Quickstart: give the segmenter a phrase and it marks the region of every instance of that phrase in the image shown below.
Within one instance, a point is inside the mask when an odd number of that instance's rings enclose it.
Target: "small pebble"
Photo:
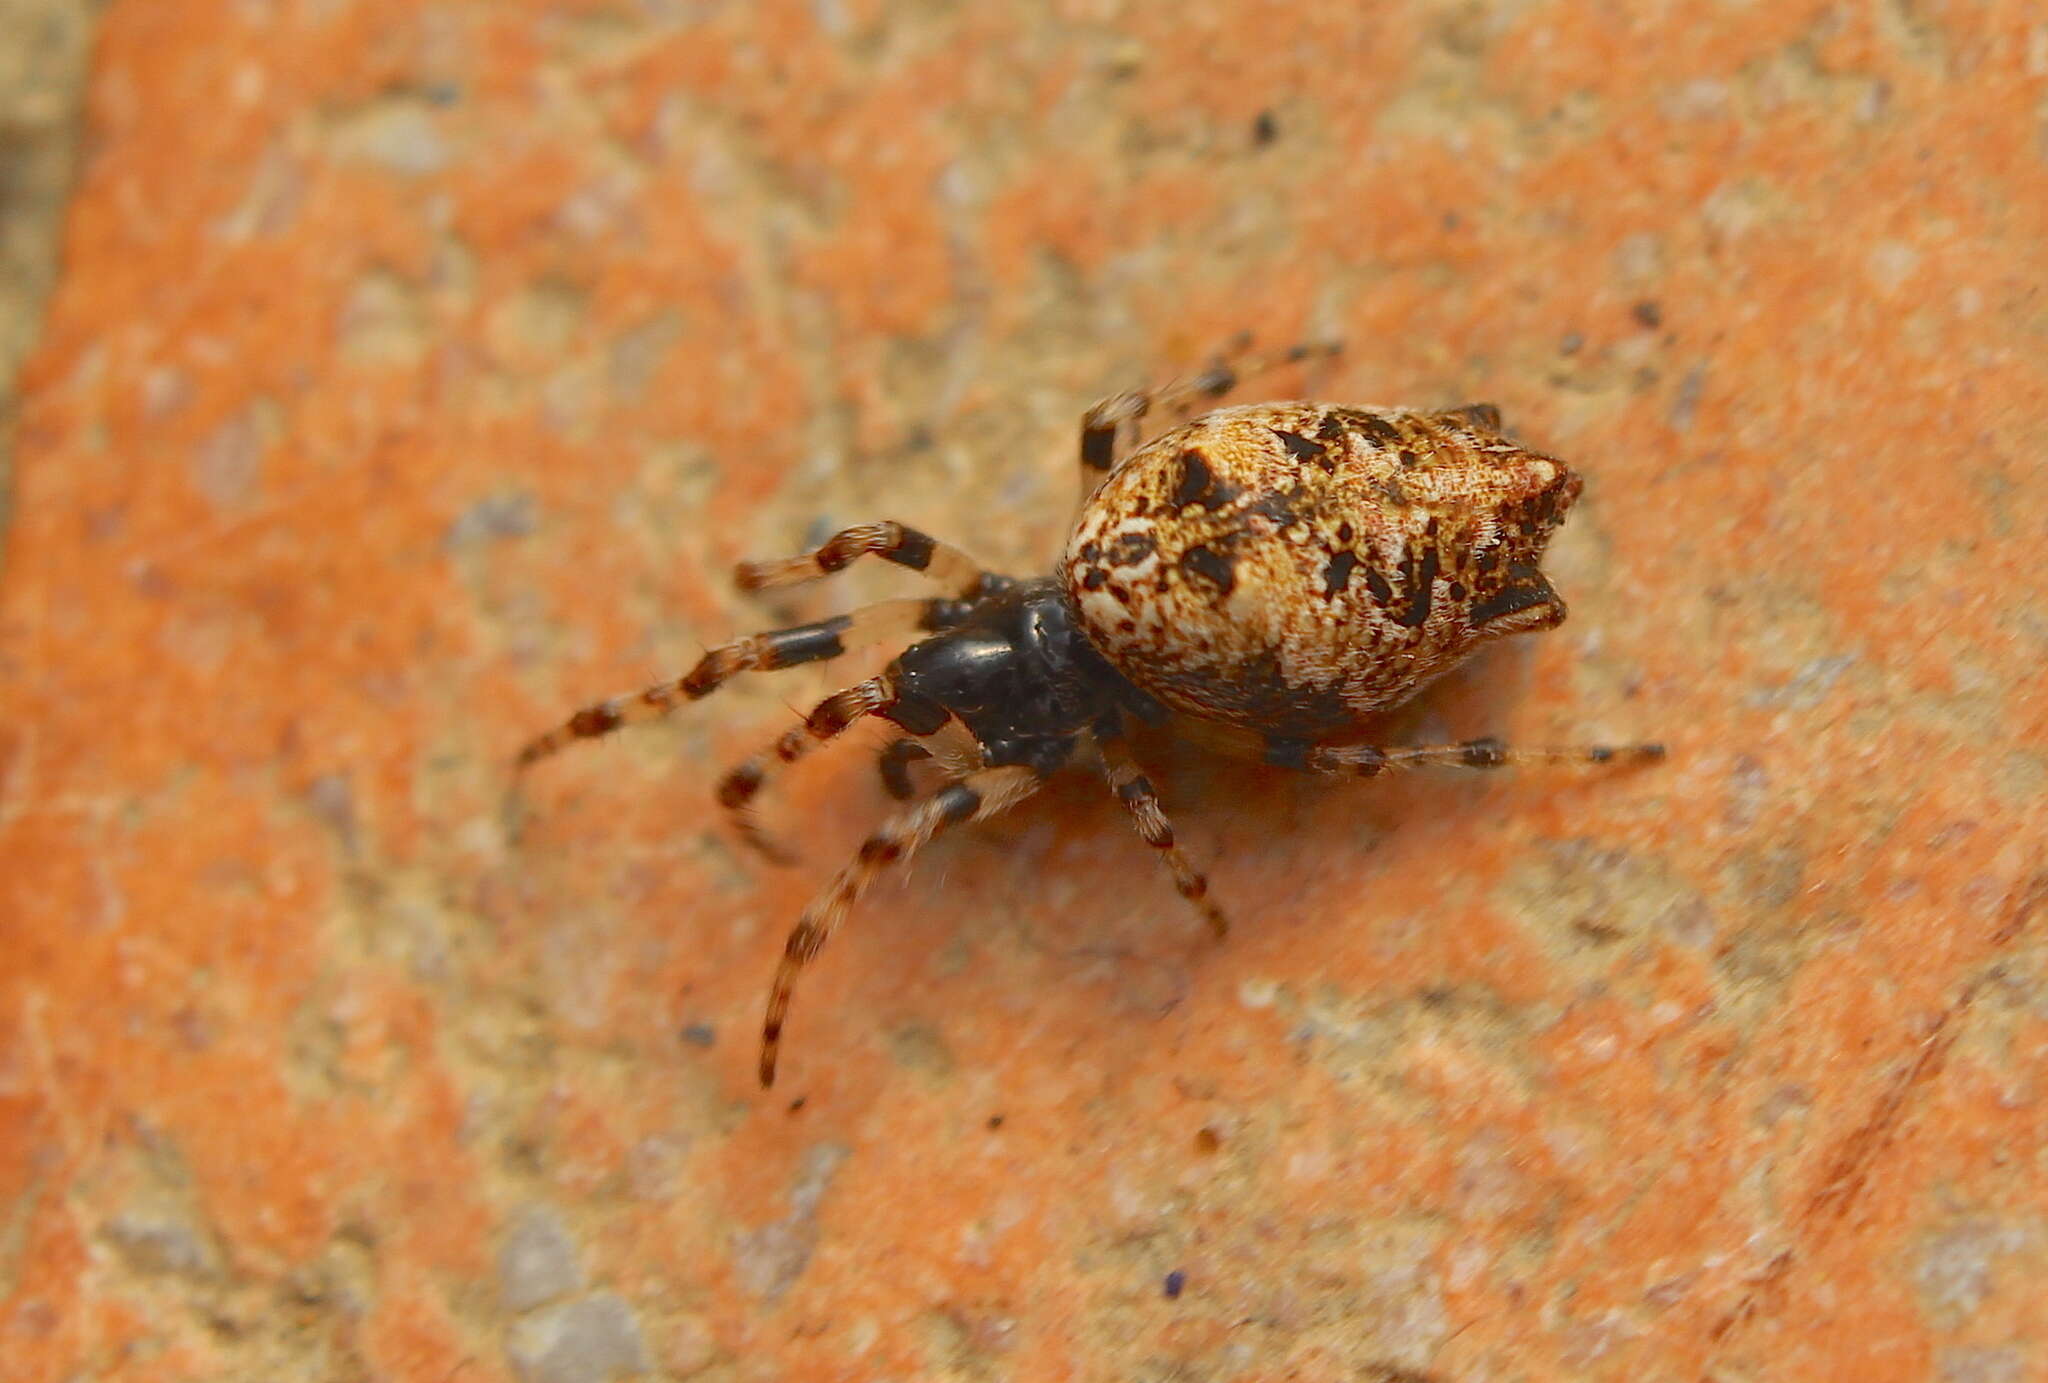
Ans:
[[[650,1366],[637,1322],[628,1304],[614,1293],[602,1292],[525,1318],[511,1329],[506,1347],[514,1370],[523,1383],[605,1383],[620,1376],[644,1373]]]
[[[506,1310],[519,1314],[579,1290],[584,1283],[575,1247],[563,1220],[551,1208],[531,1204],[517,1213],[499,1249],[498,1265],[500,1299]]]

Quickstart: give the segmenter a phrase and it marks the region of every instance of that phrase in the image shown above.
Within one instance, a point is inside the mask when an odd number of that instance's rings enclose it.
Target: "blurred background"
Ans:
[[[0,545],[4,545],[15,375],[37,335],[56,270],[61,216],[77,155],[89,33],[100,4],[53,0],[0,0]]]
[[[2048,24],[2025,2],[1588,5],[1571,0],[961,5],[888,0],[124,0],[0,9],[0,361],[12,383],[0,614],[0,1350],[8,1379],[1109,1379],[1821,1378],[1998,1383],[2048,1374],[2044,956],[2048,499]],[[510,754],[577,705],[674,674],[732,635],[916,588],[905,572],[864,570],[764,605],[730,590],[729,568],[864,518],[899,517],[1022,574],[1046,567],[1071,516],[1076,421],[1097,397],[1197,366],[1242,331],[1267,344],[1341,335],[1345,356],[1244,391],[1430,406],[1485,401],[1588,480],[1549,564],[1570,622],[1491,654],[1385,725],[1388,741],[1668,742],[1656,769],[1322,782],[1156,744],[1148,767],[1236,928],[1212,945],[1096,781],[1076,773],[1008,818],[957,832],[876,893],[805,977],[772,1100],[753,1085],[760,1006],[786,928],[888,804],[864,742],[812,757],[763,808],[803,862],[774,870],[740,850],[709,801],[718,774],[871,660],[741,680],[668,722],[550,760],[506,812]]]

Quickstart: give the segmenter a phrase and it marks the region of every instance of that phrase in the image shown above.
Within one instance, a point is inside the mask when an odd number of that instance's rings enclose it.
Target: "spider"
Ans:
[[[1491,640],[1557,627],[1567,608],[1538,567],[1547,542],[1582,489],[1568,465],[1507,439],[1491,404],[1427,411],[1298,401],[1220,408],[1189,419],[1193,403],[1229,392],[1243,371],[1224,361],[1160,390],[1113,395],[1084,414],[1079,441],[1082,504],[1053,574],[1023,580],[990,572],[960,550],[895,520],[852,525],[800,557],[740,564],[736,583],[750,593],[823,579],[868,556],[924,574],[940,595],[882,601],[823,621],[757,634],[710,650],[685,676],[586,707],[518,753],[518,772],[571,743],[662,715],[746,672],[787,668],[912,635],[918,638],[878,675],[827,696],[796,726],[724,776],[716,794],[744,838],[773,857],[778,850],[754,828],[749,807],[773,774],[870,716],[902,732],[880,754],[882,782],[899,801],[914,797],[908,765],[928,756],[943,769],[945,785],[891,816],[807,908],[788,937],[768,998],[757,1075],[771,1087],[793,986],[870,885],[950,826],[1009,810],[1077,756],[1093,757],[1142,839],[1162,857],[1177,889],[1220,939],[1228,926],[1204,878],[1180,849],[1158,793],[1128,747],[1134,725],[1159,724],[1225,752],[1315,773],[1366,775],[1425,764],[1487,769],[1530,762],[1639,763],[1663,757],[1660,744],[1511,749],[1492,737],[1445,745],[1381,747],[1366,740],[1371,716],[1398,705]],[[1304,345],[1245,362],[1244,370],[1335,352],[1332,345]],[[1137,446],[1138,423],[1155,408],[1175,411],[1178,424]]]

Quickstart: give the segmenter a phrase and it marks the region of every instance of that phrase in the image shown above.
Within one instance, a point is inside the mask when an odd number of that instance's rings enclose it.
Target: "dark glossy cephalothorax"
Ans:
[[[887,669],[895,703],[876,712],[913,736],[931,736],[956,717],[978,748],[979,763],[987,767],[1023,766],[1048,775],[1069,760],[1081,732],[1108,730],[1128,711],[1156,721],[1164,718],[1164,709],[1115,672],[1082,633],[1058,582],[1047,578],[1003,585],[962,610],[960,622],[904,651]]]
[[[895,638],[922,636],[877,676],[833,694],[765,751],[727,773],[717,792],[743,837],[773,858],[780,852],[755,829],[749,807],[772,772],[870,716],[901,732],[881,754],[880,772],[894,797],[911,799],[910,761],[931,757],[946,783],[883,824],[790,933],[768,1002],[758,1076],[770,1085],[794,981],[876,876],[951,824],[1003,812],[1082,752],[1094,758],[1143,839],[1161,853],[1178,888],[1220,937],[1226,921],[1177,845],[1156,791],[1131,756],[1125,737],[1134,722],[1163,723],[1224,751],[1311,771],[1372,775],[1395,766],[1653,760],[1660,746],[1515,749],[1491,740],[1393,749],[1366,743],[1370,715],[1397,705],[1490,640],[1561,623],[1565,605],[1539,569],[1544,547],[1579,492],[1580,478],[1560,461],[1507,441],[1490,405],[1431,412],[1292,402],[1214,410],[1125,452],[1147,411],[1227,392],[1239,373],[1222,363],[1176,387],[1108,398],[1084,416],[1080,444],[1083,503],[1055,574],[1025,582],[987,572],[963,553],[895,521],[852,526],[799,558],[741,565],[739,585],[753,591],[817,580],[869,555],[925,574],[943,595],[881,602],[832,619],[741,639],[711,651],[684,677],[588,707],[524,748],[517,766],[708,694],[739,672],[795,666]],[[1318,351],[1295,347],[1274,361],[1296,361]]]

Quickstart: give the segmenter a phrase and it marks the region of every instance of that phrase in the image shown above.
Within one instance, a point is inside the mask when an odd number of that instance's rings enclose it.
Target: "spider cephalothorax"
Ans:
[[[1081,751],[1094,757],[1144,840],[1161,852],[1179,889],[1220,937],[1226,926],[1125,743],[1132,722],[1166,723],[1222,749],[1308,770],[1372,775],[1392,766],[1439,764],[1491,769],[1511,762],[1652,760],[1660,746],[1511,750],[1494,740],[1391,749],[1364,742],[1370,715],[1399,704],[1493,638],[1557,625],[1565,607],[1538,568],[1546,544],[1579,492],[1580,478],[1561,462],[1507,440],[1490,405],[1430,412],[1293,402],[1220,409],[1171,429],[1120,459],[1118,445],[1152,406],[1225,393],[1237,374],[1221,365],[1173,389],[1120,395],[1090,409],[1081,428],[1082,507],[1056,574],[1024,582],[986,572],[964,554],[895,521],[849,527],[802,557],[740,566],[739,585],[752,591],[816,580],[870,555],[926,574],[944,595],[882,602],[833,619],[741,639],[709,652],[687,676],[586,708],[521,751],[521,769],[576,739],[597,736],[705,695],[736,674],[835,657],[857,646],[923,634],[878,676],[831,695],[768,750],[727,773],[717,792],[745,838],[772,855],[775,847],[755,832],[748,809],[771,772],[870,716],[901,731],[880,759],[884,782],[898,799],[913,797],[908,760],[933,757],[948,781],[878,829],[792,930],[769,999],[758,1075],[770,1085],[794,980],[875,877],[954,822],[990,817],[1024,798]]]

